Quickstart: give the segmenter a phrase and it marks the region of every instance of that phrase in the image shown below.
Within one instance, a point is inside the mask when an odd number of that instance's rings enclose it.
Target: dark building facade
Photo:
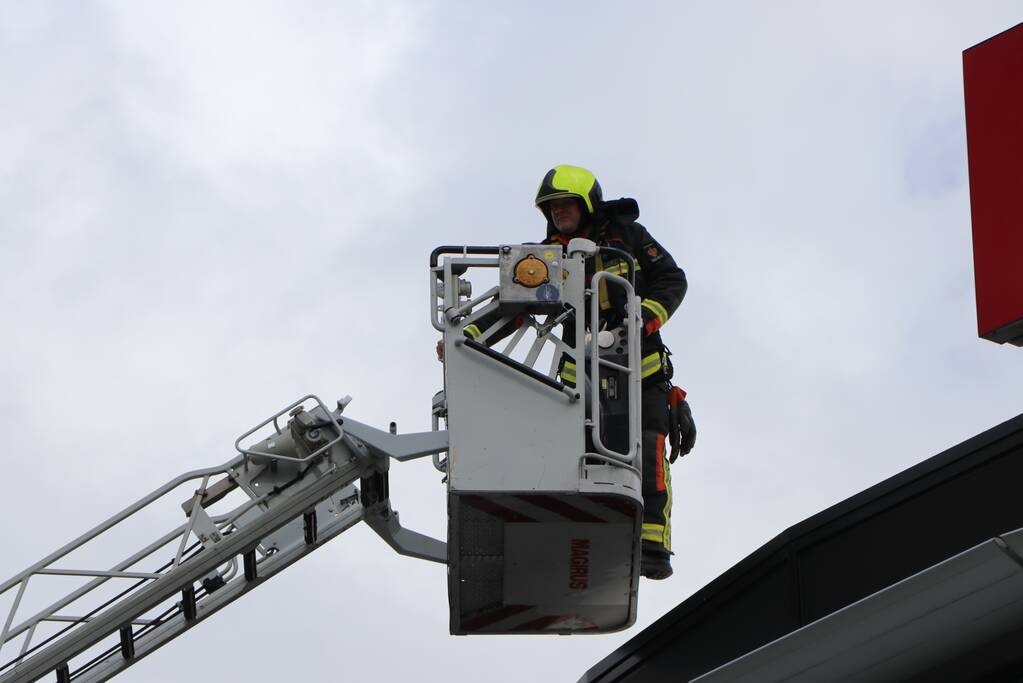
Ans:
[[[690,680],[999,535],[1023,528],[1023,418],[1022,414],[898,474],[790,528],[761,547],[586,672],[581,680],[587,683],[640,683]],[[1006,632],[948,663],[944,675],[956,673],[950,680],[1023,680],[1023,622],[1019,633]]]

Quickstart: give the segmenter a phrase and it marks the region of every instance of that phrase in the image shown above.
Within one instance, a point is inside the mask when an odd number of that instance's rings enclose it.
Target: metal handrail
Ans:
[[[112,578],[137,578],[144,582],[160,578],[164,574],[147,572],[131,572],[126,570],[166,545],[184,532],[186,540],[191,528],[188,523],[181,524],[154,542],[106,570],[70,569],[53,568],[51,565],[183,485],[189,481],[201,478],[205,481],[216,474],[227,474],[243,463],[243,457],[237,457],[219,466],[193,470],[172,479],[124,509],[0,585],[0,595],[19,585],[19,590],[9,610],[0,635],[0,651],[8,643],[22,634],[28,632],[19,655],[13,661],[21,659],[27,651],[36,628],[40,622],[66,619],[54,619],[57,612],[95,590]],[[94,578],[16,625],[12,626],[31,578],[38,575],[79,576]],[[217,516],[215,523],[222,525],[224,516]],[[240,506],[248,509],[253,500]]]
[[[302,464],[307,462],[326,452],[344,437],[344,432],[340,422],[317,396],[310,394],[299,399],[288,406],[278,411],[237,438],[235,442],[235,449],[245,457],[263,457]],[[269,424],[273,422],[277,434],[281,435],[283,431],[277,423],[277,419],[310,399],[314,400],[322,410],[330,419],[337,432],[338,436],[307,456],[301,458],[250,449],[242,448],[241,441]]]
[[[452,259],[444,259],[441,264],[439,257],[443,254],[458,254],[462,256],[458,265],[465,267],[497,267],[500,261],[495,258],[468,258],[469,253],[498,254],[498,247],[461,247],[446,246],[437,248],[431,255],[429,274],[430,305],[431,311],[431,324],[438,332],[444,332],[445,328],[440,313],[453,309],[458,303],[458,294],[457,279],[452,270]],[[438,280],[441,287],[438,291]],[[443,302],[438,305],[438,299]]]
[[[599,320],[599,284],[606,280],[625,289],[627,304],[626,309],[629,368],[600,358],[599,336],[595,331],[590,333],[589,348],[590,395],[593,408],[590,421],[592,442],[596,451],[600,454],[626,464],[632,464],[640,453],[639,420],[641,401],[640,352],[638,340],[638,329],[639,303],[634,289],[628,280],[606,271],[598,271],[592,276],[590,284],[590,325],[594,328]],[[616,452],[605,445],[600,437],[599,370],[601,365],[626,372],[629,382],[629,449],[624,453]]]
[[[643,477],[638,469],[632,465],[625,464],[618,459],[609,457],[598,453],[584,453],[579,459],[579,468],[581,477],[585,469],[586,461],[589,459],[601,461],[608,465],[626,469],[632,472],[638,477]]]
[[[443,246],[436,249],[430,260],[430,324],[439,332],[444,332],[444,322],[439,314],[448,312],[455,308],[458,303],[458,281],[451,269],[451,259],[446,259],[438,266],[438,257],[442,254],[460,254],[459,267],[496,268],[500,263],[497,259],[477,258],[469,258],[468,253],[484,249],[484,254],[497,254],[497,247],[483,247],[467,246],[463,247]],[[493,291],[491,290],[476,299],[484,299]]]
[[[243,463],[243,457],[239,456],[219,466],[193,470],[176,477],[92,529],[31,566],[0,585],[0,596],[24,578],[51,564],[137,512],[185,482],[205,476],[226,473]]]

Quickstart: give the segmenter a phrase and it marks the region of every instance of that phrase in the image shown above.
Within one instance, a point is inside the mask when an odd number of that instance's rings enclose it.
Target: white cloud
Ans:
[[[343,9],[321,4],[239,3],[210,5],[199,3],[169,9],[160,4],[111,5],[116,35],[128,66],[122,71],[125,104],[140,127],[187,165],[216,178],[257,169],[285,171],[365,160],[364,171],[372,170],[375,161],[391,171],[402,168],[401,151],[389,144],[387,133],[375,119],[376,92],[382,80],[395,77],[394,69],[414,34],[415,8],[398,5],[355,4]]]
[[[9,575],[175,473],[227,459],[234,436],[302,393],[353,394],[352,415],[381,426],[396,418],[403,431],[426,428],[428,400],[440,382],[426,310],[425,254],[438,243],[490,243],[536,239],[543,228],[530,199],[544,168],[564,161],[592,166],[609,196],[636,195],[650,228],[690,275],[690,296],[665,331],[701,428],[698,450],[675,470],[677,577],[642,589],[642,627],[786,526],[1019,411],[1017,351],[975,340],[959,62],[962,49],[1020,20],[1013,3],[857,5],[726,3],[709,8],[591,3],[500,6],[291,3],[45,5],[0,7],[0,255],[0,359],[0,427],[5,437],[5,506],[24,513],[0,519],[7,542],[0,574]],[[179,680],[181,660],[196,660],[213,675],[262,679],[284,671],[299,679],[338,673],[403,677],[444,670],[447,677],[521,681],[523,658],[555,679],[572,679],[633,633],[594,639],[461,639],[447,636],[444,570],[395,556],[366,530],[353,531],[125,675],[125,680]],[[444,535],[444,490],[427,462],[393,467],[392,494],[406,524]],[[380,661],[360,655],[381,642],[400,642],[402,655]],[[225,662],[223,651],[241,640],[268,654]]]

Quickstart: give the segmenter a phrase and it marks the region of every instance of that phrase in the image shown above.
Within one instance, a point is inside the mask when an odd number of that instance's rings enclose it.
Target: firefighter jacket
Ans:
[[[560,244],[564,249],[571,237],[586,237],[599,245],[616,248],[633,256],[636,265],[635,290],[640,299],[643,322],[641,374],[644,380],[654,381],[661,378],[670,378],[670,363],[659,331],[682,302],[688,287],[685,274],[672,257],[650,234],[645,227],[635,220],[640,216],[637,201],[626,198],[603,203],[582,229],[570,236],[563,235],[548,221],[545,244]],[[619,288],[601,283],[600,292],[601,325],[611,330],[623,321],[625,308],[624,292]],[[628,276],[628,262],[623,258],[603,252],[587,262],[587,282],[595,270],[604,270],[623,277]],[[491,314],[466,327],[466,335],[475,338],[498,320],[499,315]],[[562,361],[561,378],[567,385],[576,383],[576,366],[566,359]],[[510,323],[487,339],[488,345],[493,344],[514,331],[521,323],[521,319]],[[574,325],[564,324],[564,342],[574,345]]]

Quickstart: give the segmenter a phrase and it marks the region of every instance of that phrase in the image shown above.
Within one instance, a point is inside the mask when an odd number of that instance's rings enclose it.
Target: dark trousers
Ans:
[[[668,552],[671,548],[671,530],[670,519],[672,502],[671,481],[666,443],[669,427],[668,382],[662,378],[651,377],[643,381],[642,396],[642,482],[644,505],[644,514],[641,538],[654,544]]]
[[[643,380],[641,400],[642,420],[641,427],[642,491],[644,510],[641,538],[670,553],[671,543],[670,517],[672,502],[671,481],[666,443],[670,425],[669,410],[669,384],[663,373],[659,373]],[[602,441],[616,452],[628,451],[628,399],[625,393],[616,393],[614,399],[609,399],[607,390],[602,390]],[[592,450],[592,444],[588,439],[587,450]],[[565,381],[570,386],[574,386],[574,375],[571,382]],[[625,381],[612,372],[620,382]]]

